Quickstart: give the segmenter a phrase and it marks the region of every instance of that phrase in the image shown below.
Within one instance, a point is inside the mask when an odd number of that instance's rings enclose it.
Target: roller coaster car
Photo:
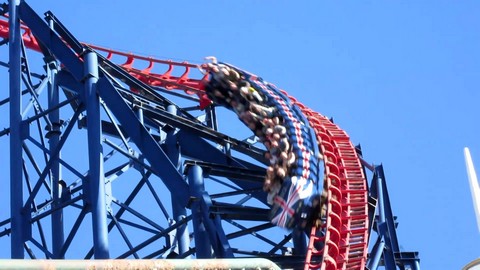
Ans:
[[[316,179],[310,179],[313,175],[314,157],[308,148],[317,144],[310,141],[308,134],[312,130],[305,129],[297,118],[301,118],[296,111],[289,108],[289,102],[276,87],[246,72],[225,64],[209,63],[206,68],[210,74],[210,78],[205,86],[205,90],[209,98],[215,103],[235,112],[245,125],[250,128],[255,135],[260,136],[270,157],[270,163],[265,179],[264,188],[274,200],[267,202],[273,205],[270,212],[270,220],[274,225],[288,229],[298,228],[304,230],[312,225],[318,217],[320,200],[314,184]],[[295,157],[292,161],[288,161],[289,156]],[[282,185],[277,189],[272,187]],[[281,147],[283,141],[284,147]]]

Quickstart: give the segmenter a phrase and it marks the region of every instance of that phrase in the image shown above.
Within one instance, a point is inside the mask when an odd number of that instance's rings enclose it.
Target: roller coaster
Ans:
[[[419,253],[401,251],[396,233],[398,224],[391,208],[383,166],[367,163],[359,146],[354,146],[346,132],[328,118],[314,111],[267,80],[212,57],[202,65],[153,58],[82,43],[49,11],[43,19],[24,1],[12,0],[2,6],[0,24],[0,48],[9,59],[0,63],[8,69],[9,92],[0,97],[0,110],[9,120],[0,122],[0,147],[9,151],[10,190],[9,197],[10,212],[3,210],[0,219],[0,244],[11,259],[46,259],[66,264],[71,259],[98,260],[113,259],[111,263],[120,265],[128,259],[146,265],[152,262],[196,262],[202,259],[215,263],[214,269],[235,268],[233,263],[249,258],[261,269],[260,263],[284,269],[420,269]],[[2,265],[12,265],[17,260],[3,260]],[[243,265],[237,269],[253,267]]]

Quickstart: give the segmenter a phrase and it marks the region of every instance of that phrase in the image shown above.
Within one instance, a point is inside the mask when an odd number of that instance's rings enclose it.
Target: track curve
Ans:
[[[365,176],[354,146],[345,132],[325,117],[305,106],[286,92],[281,92],[288,97],[289,102],[282,101],[282,106],[292,112],[296,106],[307,118],[308,124],[314,129],[319,150],[323,157],[325,173],[323,199],[323,207],[326,211],[318,215],[324,216],[326,221],[320,228],[314,227],[311,233],[308,252],[306,260],[305,269],[364,269],[367,257],[368,225],[367,198],[367,189]],[[320,243],[324,244],[322,250],[316,250],[315,246]],[[316,257],[324,258],[319,262],[315,262]],[[319,230],[324,237],[318,237]],[[256,79],[256,75],[251,76]],[[269,83],[264,83],[269,87]]]
[[[320,228],[314,227],[310,236],[309,249],[307,255],[305,269],[364,269],[367,258],[368,227],[367,190],[366,179],[355,149],[348,136],[344,131],[325,117],[317,113],[290,97],[293,102],[307,115],[310,125],[314,127],[321,152],[325,161],[325,190],[327,194],[326,202],[326,223]],[[315,250],[315,242],[324,240],[325,246],[323,250]],[[321,264],[310,263],[315,255],[323,256],[323,260]],[[316,236],[316,230],[325,229],[325,239]]]
[[[282,91],[291,101],[291,106],[297,107],[306,117],[310,125],[315,131],[318,148],[324,159],[324,197],[325,213],[324,222],[312,228],[305,265],[305,269],[364,269],[367,257],[368,225],[367,196],[367,188],[365,176],[354,146],[345,132],[324,116],[308,108],[286,92]],[[167,60],[156,59],[94,46],[89,46],[107,55],[107,59],[114,57],[123,57],[127,60],[117,64],[133,76],[146,84],[173,90],[181,90],[190,95],[198,95],[200,108],[206,108],[210,103],[204,88],[207,77],[194,78],[191,74],[191,70],[201,70],[198,65]],[[22,27],[24,44],[33,50],[40,51],[38,44],[28,27]],[[0,20],[0,37],[8,38],[8,25],[6,21]],[[166,72],[152,72],[154,64],[166,66]],[[173,76],[173,69],[181,69],[180,75]],[[133,67],[140,62],[146,64],[145,68]],[[324,243],[324,248],[318,249],[318,243]]]

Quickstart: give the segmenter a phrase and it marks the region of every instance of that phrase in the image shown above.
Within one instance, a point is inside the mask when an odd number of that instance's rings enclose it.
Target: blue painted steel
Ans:
[[[155,108],[150,110],[150,117],[151,117],[164,123],[189,132],[195,135],[223,145],[227,149],[230,144],[232,149],[256,159],[260,162],[267,164],[267,162],[263,156],[264,152],[262,149],[253,146],[247,143],[205,127],[205,125],[185,118],[185,116],[175,116],[165,111]]]
[[[51,11],[47,11],[46,13],[45,11],[45,19],[48,21],[53,23],[53,28],[75,53],[79,55],[83,53],[84,49],[82,44],[67,30],[59,20],[55,17]]]
[[[203,222],[208,232],[211,244],[215,254],[215,257],[220,258],[234,258],[233,252],[231,248],[222,226],[220,216],[217,214],[211,215],[210,210],[213,205],[210,197],[207,192],[204,191],[201,197],[201,205],[203,217]]]
[[[420,263],[419,258],[418,260],[414,260],[414,262],[412,266],[412,270],[420,270]]]
[[[381,165],[380,164],[379,169],[380,175],[383,187],[384,205],[384,209],[386,221],[387,226],[390,233],[389,241],[391,242],[391,247],[393,252],[400,252],[399,244],[398,241],[396,233],[396,227],[398,227],[394,224],[396,223],[395,218],[393,214],[388,192],[386,180],[384,173],[383,166]]]
[[[168,130],[165,142],[168,156],[172,162],[177,168],[178,171],[181,167],[181,155],[177,141],[179,141],[175,133],[175,129]],[[178,244],[178,254],[183,254],[189,251],[190,239],[187,225],[185,224],[177,228],[176,233],[176,237]],[[186,218],[187,214],[186,210],[185,205],[181,205],[175,202],[172,196],[172,209],[173,217],[176,223],[180,222]],[[176,106],[172,105],[167,105],[167,111],[173,115],[177,114]]]
[[[57,84],[71,93],[75,94],[79,94],[82,92],[83,88],[83,84],[82,84],[73,77],[71,73],[63,69],[58,71],[57,78]],[[80,96],[78,97],[82,98],[84,97]]]
[[[82,222],[88,211],[87,212],[86,207],[83,207],[81,211],[76,220],[70,231],[70,232],[65,241],[64,245],[63,245],[59,255],[60,257],[64,257],[67,250],[76,234]]]
[[[37,40],[50,50],[61,63],[68,67],[68,69],[79,82],[83,79],[83,65],[74,52],[70,48],[66,46],[63,40],[57,35],[53,31],[45,21],[40,18],[26,2],[21,1],[18,7],[20,18],[30,29],[35,36]]]
[[[378,211],[377,230],[380,236],[385,237],[381,240],[385,241],[386,248],[383,249],[383,253],[384,263],[387,269],[396,269],[395,256],[395,252],[399,252],[398,242],[396,240],[396,229],[394,225],[389,227],[393,222],[394,217],[393,217],[388,196],[388,192],[386,188],[386,183],[384,177],[383,168],[382,164],[376,167],[378,198]]]
[[[373,171],[374,173],[369,193],[372,200],[370,201],[375,205],[370,205],[371,209],[369,215],[373,215],[373,210],[377,212],[375,217],[374,228],[378,235],[375,243],[371,251],[367,264],[368,269],[376,269],[380,266],[384,266],[387,270],[393,270],[397,269],[397,265],[401,269],[405,269],[405,266],[409,266],[413,269],[419,269],[419,259],[416,252],[402,252],[400,250],[396,233],[396,225],[391,206],[385,177],[382,164],[374,167]]]
[[[140,107],[136,107],[135,110],[136,113],[140,123],[143,125],[144,123],[144,118],[143,109]]]
[[[11,235],[11,258],[20,259],[24,259],[24,243],[26,239],[25,222],[25,217],[22,212],[23,204],[22,150],[22,134],[21,130],[22,126],[21,107],[21,59],[20,55],[21,45],[20,20],[18,14],[18,6],[21,0],[9,0],[9,58],[10,70],[9,74],[10,92],[10,195]]]
[[[376,183],[377,181],[378,203],[378,217],[377,226],[383,226],[386,220],[385,213],[384,198],[383,187],[382,183],[383,185],[382,177],[378,175],[377,174]]]
[[[10,103],[11,191],[12,258],[24,258],[24,242],[28,240],[51,257],[63,258],[73,238],[89,210],[83,208],[65,242],[61,221],[61,207],[75,202],[63,200],[59,191],[59,181],[62,175],[61,166],[74,172],[73,168],[60,159],[60,151],[73,125],[84,106],[79,100],[70,124],[60,140],[60,118],[58,107],[59,101],[57,83],[78,95],[87,106],[90,171],[88,181],[83,181],[89,207],[92,211],[95,254],[95,258],[108,258],[108,232],[114,225],[113,220],[107,228],[106,221],[104,181],[101,144],[100,107],[96,89],[121,125],[116,131],[125,131],[151,165],[145,167],[148,176],[152,171],[161,178],[171,193],[173,213],[176,223],[148,240],[132,248],[121,256],[135,255],[140,249],[172,231],[177,230],[179,253],[189,254],[189,241],[186,222],[193,218],[197,258],[211,257],[213,244],[216,255],[228,257],[231,251],[225,234],[221,229],[221,215],[210,215],[209,210],[219,204],[212,203],[208,194],[204,191],[202,170],[200,166],[191,166],[188,172],[189,187],[178,170],[181,155],[204,161],[243,168],[263,169],[258,165],[232,157],[215,148],[210,141],[228,145],[229,137],[205,128],[192,119],[184,121],[178,116],[168,118],[166,111],[154,112],[158,114],[157,119],[148,108],[134,112],[124,100],[112,83],[102,76],[98,81],[97,66],[93,52],[88,52],[83,64],[76,55],[61,39],[67,37],[70,43],[77,42],[57,20],[55,32],[21,0],[10,0],[10,59]],[[55,68],[48,66],[49,92],[49,108],[26,121],[22,121],[20,87],[21,78],[19,17],[29,26],[40,42],[61,61],[68,71],[60,71],[57,78]],[[412,269],[419,269],[419,258],[402,257],[395,234],[395,222],[391,210],[382,169],[378,182],[379,189],[379,213],[376,230],[382,236],[370,265],[393,262],[393,267],[400,262],[411,263]],[[22,142],[25,137],[50,156],[31,194],[22,208],[23,193],[22,182]],[[49,171],[52,183],[52,208],[30,220],[31,206]],[[46,245],[30,237],[31,223],[48,215],[52,214],[52,253],[46,249]],[[50,127],[49,148],[22,133],[22,126],[41,117],[45,119],[48,114],[47,122]],[[155,139],[144,126],[159,120],[181,130],[177,133],[174,129],[168,133],[164,152]],[[262,163],[260,152],[232,140],[232,149],[249,155]],[[229,179],[244,190],[251,190],[262,186],[262,183],[245,180]],[[301,234],[292,234],[296,252],[302,255],[305,237]],[[147,175],[123,204],[127,207],[145,182],[149,184]],[[191,202],[193,216],[187,216],[185,209],[189,196],[197,199]],[[266,194],[261,192],[250,194],[265,203]],[[160,96],[157,101],[162,101],[158,109],[172,103]],[[304,143],[307,147],[316,145],[313,136]],[[127,208],[121,208],[113,218],[118,220]],[[207,120],[215,129],[213,110]],[[120,67],[116,67],[120,76],[129,76]],[[77,43],[77,53],[84,49]],[[302,132],[310,133],[308,128],[302,127]],[[283,94],[278,93],[283,100],[288,100]],[[299,114],[298,108],[293,108],[294,114]],[[129,81],[128,85],[138,83],[142,83]],[[319,175],[312,170],[314,178]],[[141,120],[145,111],[145,122]],[[313,162],[311,167],[319,165]],[[390,255],[384,252],[389,249]],[[84,75],[87,70],[86,82]],[[32,87],[27,85],[32,92]]]
[[[244,161],[240,161],[226,156],[223,152],[207,142],[203,139],[188,132],[181,130],[177,134],[179,143],[182,150],[183,155],[207,162],[223,165],[236,166],[243,168],[248,168],[256,170],[265,170],[264,168]],[[255,183],[248,181],[244,181],[233,179],[229,179],[233,182],[245,190],[255,189],[263,186],[263,183]],[[258,192],[251,195],[267,206],[267,194],[264,192]]]
[[[33,86],[29,84],[27,86],[28,90],[32,95],[29,102],[28,103],[25,107],[22,113],[22,117],[24,118],[34,105],[34,104],[37,106],[39,104],[37,96],[41,94],[45,88],[49,80],[48,76],[47,78],[44,78],[40,84],[35,88],[37,89],[33,89]],[[48,122],[48,119],[45,120]]]
[[[188,179],[190,191],[190,195],[193,199],[192,203],[191,201],[192,218],[194,229],[194,235],[196,251],[196,258],[212,258],[212,251],[211,253],[212,246],[210,242],[209,235],[205,227],[201,204],[202,197],[204,190],[204,184],[203,171],[201,167],[197,165],[193,165],[188,168]]]
[[[257,170],[264,170],[265,168],[247,161],[237,159],[233,157],[227,156],[224,152],[213,146],[204,139],[191,132],[180,129],[177,134],[179,144],[182,150],[182,154],[194,158],[207,162],[211,163],[215,163],[223,165],[235,166]],[[258,162],[265,161],[263,160]]]
[[[65,143],[68,136],[75,125],[76,121],[70,121],[68,125],[65,129],[63,136],[54,152],[50,154],[50,159],[44,167],[44,169],[38,178],[37,182],[30,193],[29,196],[24,204],[23,209],[25,211],[29,211],[32,203],[47,175],[53,163],[52,161],[56,159],[59,154],[61,149]],[[78,119],[80,114],[83,110],[82,106],[75,111],[75,112],[71,119],[74,120]],[[29,138],[33,144],[37,143],[30,137]],[[38,144],[36,145],[40,148],[43,146]],[[69,164],[61,163],[65,166]],[[42,149],[45,151],[47,149]]]
[[[89,171],[88,177],[90,196],[90,201],[92,216],[94,251],[95,259],[109,259],[107,216],[105,193],[105,182],[103,164],[102,133],[101,128],[100,107],[100,103],[96,85],[98,78],[98,65],[96,52],[87,52],[84,57],[85,67],[85,88],[87,100],[86,106],[88,121],[87,120],[88,135]]]
[[[151,167],[155,174],[159,176],[179,204],[186,205],[188,198],[188,185],[182,180],[184,179],[152,136],[140,122],[135,114],[125,102],[122,97],[111,83],[105,78],[101,77],[97,84],[98,91],[103,100],[115,116],[124,129],[131,132],[128,133],[131,139],[143,153],[144,157],[150,162]]]
[[[59,103],[59,89],[56,80],[57,70],[58,72],[56,60],[52,58],[47,64],[48,86],[48,108],[52,110],[49,114],[49,118],[51,126],[49,131],[47,134],[47,138],[49,138],[49,148],[51,152],[54,152],[59,143],[61,131],[60,114],[60,110],[54,110]],[[63,259],[64,257],[60,255],[62,247],[64,243],[63,209],[59,209],[51,214],[52,229],[52,254],[55,259]],[[52,207],[56,208],[62,203],[62,187],[60,182],[61,178],[61,168],[59,160],[60,154],[53,163],[51,169]]]
[[[143,176],[141,181],[139,181],[135,188],[132,191],[128,197],[124,202],[124,204],[128,206],[134,200],[138,193],[144,185],[149,177],[151,176],[151,172],[147,171]],[[121,219],[122,215],[126,212],[126,208],[121,208],[116,212],[115,217],[116,220]],[[109,225],[108,228],[109,232],[115,226],[115,222],[112,220]],[[93,253],[93,247],[87,254],[85,257],[88,259],[92,257]],[[135,252],[134,250],[131,254],[132,254],[136,253]],[[152,233],[157,233],[154,231],[152,231]],[[156,238],[157,239],[161,237]],[[135,249],[130,249],[133,250]]]
[[[382,255],[384,259],[384,263],[387,269],[396,269],[395,263],[395,259],[393,251],[388,244],[388,240],[389,236],[388,228],[386,223],[385,200],[387,198],[384,198],[385,195],[383,183],[383,176],[381,172],[381,165],[376,167],[376,177],[378,196],[378,205],[377,210],[378,208],[377,230],[381,238],[381,241],[378,248],[383,247],[379,250]],[[386,244],[388,248],[384,248]]]
[[[383,252],[385,248],[385,242],[383,238],[384,237],[381,237],[378,242],[371,251],[370,256],[370,258],[367,265],[367,269],[377,269],[378,267],[383,254]],[[392,270],[396,269],[397,268],[393,268]]]
[[[214,106],[209,106],[205,109],[206,119],[206,125],[214,130],[218,131],[218,124],[216,114],[216,110]]]

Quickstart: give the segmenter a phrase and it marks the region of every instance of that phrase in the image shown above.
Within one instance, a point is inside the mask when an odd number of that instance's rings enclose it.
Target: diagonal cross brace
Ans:
[[[159,176],[180,204],[186,205],[188,198],[188,187],[183,178],[154,139],[139,121],[134,113],[113,86],[106,78],[102,77],[98,83],[97,90],[104,101],[124,127],[128,130],[133,142],[141,149],[147,160],[151,163],[155,174]],[[30,28],[37,39],[40,42],[56,56],[67,68],[76,80],[80,82],[83,80],[84,73],[82,61],[78,57],[49,27],[25,2],[21,2],[19,9],[21,18],[26,25]]]
[[[145,157],[150,163],[155,174],[160,177],[170,191],[172,195],[180,205],[186,205],[188,200],[188,186],[179,172],[163,150],[147,130],[141,123],[132,109],[128,105],[116,89],[105,77],[101,77],[97,84],[97,89],[100,96],[115,116],[122,126],[127,131],[128,135],[141,151]]]

